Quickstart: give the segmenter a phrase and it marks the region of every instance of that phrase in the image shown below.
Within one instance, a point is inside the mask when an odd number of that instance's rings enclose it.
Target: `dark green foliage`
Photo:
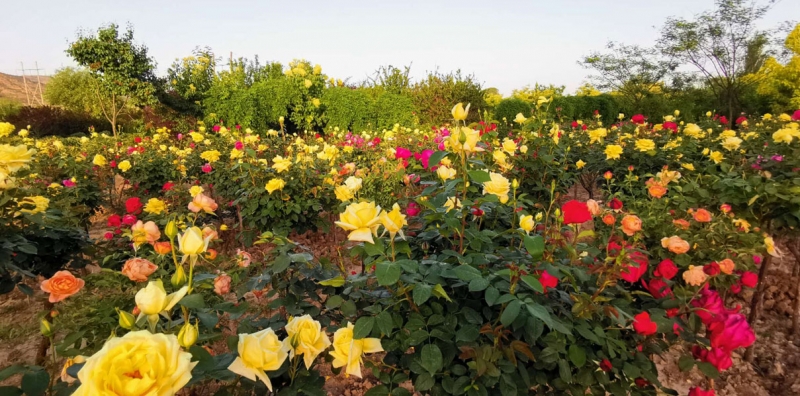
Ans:
[[[20,109],[17,113],[6,118],[6,121],[12,123],[19,129],[30,125],[30,132],[32,137],[56,136],[63,137],[78,134],[86,134],[91,126],[98,131],[106,131],[111,129],[108,121],[93,117],[87,114],[50,106],[33,107],[25,106]]]
[[[494,108],[494,119],[501,122],[504,118],[511,123],[518,113],[522,113],[525,117],[529,117],[531,113],[531,105],[528,103],[520,99],[511,97],[504,99]]]

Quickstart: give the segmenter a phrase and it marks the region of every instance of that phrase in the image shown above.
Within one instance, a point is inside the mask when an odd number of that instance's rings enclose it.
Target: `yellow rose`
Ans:
[[[135,248],[145,243],[154,243],[159,239],[161,235],[158,227],[152,220],[145,223],[140,220],[131,227],[131,238]]]
[[[607,160],[618,159],[619,159],[622,153],[623,153],[623,149],[621,146],[617,145],[608,145],[605,150],[606,158]]]
[[[718,151],[711,151],[709,154],[709,158],[716,164],[719,164],[723,159],[724,161],[724,157],[722,153]]]
[[[178,235],[179,250],[186,256],[197,255],[206,251],[208,245],[209,239],[204,237],[202,231],[199,227],[194,226],[189,228],[182,234]]]
[[[132,165],[131,165],[130,161],[126,160],[125,160],[121,162],[116,166],[123,172],[127,172],[130,169]]]
[[[775,245],[774,241],[772,237],[765,237],[764,240],[765,247],[768,254],[775,257],[780,257],[781,255],[779,251],[777,249]]]
[[[335,222],[336,225],[349,232],[348,239],[351,241],[358,241],[374,243],[373,235],[377,235],[377,229],[379,225],[379,215],[380,207],[373,202],[362,202],[358,203],[353,203],[347,206],[344,213],[340,213],[340,221]]]
[[[150,198],[147,203],[143,209],[145,212],[158,215],[166,211],[167,207],[165,202],[157,198]]]
[[[469,103],[464,109],[463,103],[458,103],[452,108],[451,113],[455,121],[464,121],[467,117],[469,111],[470,105]]]
[[[208,150],[210,151],[205,151],[201,153],[200,157],[205,160],[209,163],[213,163],[219,160],[221,154],[219,151],[215,150]]]
[[[448,197],[448,198],[444,205],[448,212],[453,209],[456,208],[460,209],[462,207],[462,203],[461,202],[458,198],[454,197]]]
[[[283,189],[284,188],[286,184],[284,180],[276,178],[272,178],[274,179],[269,180],[265,187],[269,194],[277,190],[279,191]]]
[[[403,226],[407,225],[406,216],[401,213],[399,205],[395,203],[392,208],[392,211],[388,212],[384,211],[379,216],[381,223],[390,234],[391,239],[393,239],[398,232],[403,239],[405,238],[402,230]]]
[[[105,157],[104,156],[100,154],[96,154],[93,159],[93,164],[100,167],[107,165],[107,161]]]
[[[27,168],[29,163],[36,152],[34,149],[29,149],[24,145],[13,146],[4,144],[0,146],[0,173],[13,174],[23,168]]]
[[[343,202],[349,201],[350,200],[354,198],[354,194],[352,190],[351,190],[345,185],[341,185],[336,187],[334,191],[337,199]]]
[[[647,152],[655,149],[656,146],[653,140],[649,139],[638,139],[635,143],[635,148],[641,152]]]
[[[681,167],[688,170],[693,171],[695,170],[695,168],[693,164],[689,163],[684,163],[686,164],[681,164]]]
[[[164,312],[169,312],[188,292],[188,286],[183,287],[177,291],[168,295],[160,279],[155,281],[150,281],[146,287],[138,291],[135,297],[135,302],[140,311],[139,318],[146,316],[153,329],[158,320],[158,315]]]
[[[586,164],[587,163],[582,160],[578,160],[576,163],[576,168],[578,169],[582,169]]]
[[[510,155],[514,155],[515,151],[516,151],[517,147],[516,143],[511,139],[507,138],[505,138],[502,145],[504,151]]]
[[[332,365],[334,368],[345,367],[345,372],[347,376],[352,375],[361,378],[361,371],[362,355],[365,353],[371,353],[382,352],[383,350],[380,339],[374,338],[353,339],[353,333],[354,325],[348,322],[346,327],[342,327],[335,332],[333,344],[334,350],[330,352],[330,356],[334,358]]]
[[[527,118],[521,113],[517,113],[514,120],[513,121],[519,124],[522,124],[526,122],[527,120]]]
[[[288,170],[292,162],[291,158],[284,158],[281,156],[276,156],[273,160],[272,168],[276,170],[278,174],[284,172]]]
[[[198,362],[191,362],[192,355],[182,350],[175,335],[153,334],[146,330],[127,333],[124,337],[113,337],[104,344],[102,349],[87,359],[85,364],[78,374],[81,385],[73,395],[80,396],[113,395],[146,395],[173,396],[191,380],[191,371]]]
[[[288,337],[285,341],[289,350],[290,357],[298,356],[302,355],[307,369],[309,369],[316,357],[332,344],[325,333],[321,328],[321,324],[317,321],[312,319],[310,315],[303,315],[305,316],[291,318],[285,327]]]
[[[271,392],[272,390],[272,385],[270,380],[264,371],[273,371],[279,369],[288,356],[288,349],[285,343],[280,341],[271,328],[266,329],[252,334],[239,334],[238,351],[238,356],[227,369],[237,374],[254,381],[261,380]]]
[[[532,215],[523,215],[520,219],[520,228],[521,228],[527,233],[528,233],[534,229],[535,223]]]
[[[355,193],[359,191],[362,187],[362,179],[358,177],[353,176],[349,176],[344,182],[344,186],[353,193]]]
[[[457,173],[457,171],[456,170],[443,165],[437,168],[437,176],[444,181],[451,179],[454,179]]]
[[[483,151],[483,149],[477,146],[481,139],[479,131],[468,127],[461,127],[460,129],[456,129],[452,131],[448,141],[450,148],[455,151],[458,152],[462,151],[466,153],[470,153],[478,151]]]
[[[196,186],[192,186],[189,190],[191,196],[194,197],[204,192],[204,189],[200,186],[194,185]]]
[[[519,147],[521,154],[526,154],[528,150],[528,146],[527,145],[523,145]]]
[[[181,346],[187,349],[194,345],[197,340],[199,332],[197,321],[193,327],[190,323],[186,322],[179,332],[178,336],[178,341]]]
[[[490,181],[484,183],[483,195],[490,194],[496,195],[499,199],[501,203],[506,203],[509,199],[508,195],[510,187],[510,184],[507,178],[498,173],[491,172],[490,175]]]
[[[26,197],[19,201],[18,204],[20,207],[24,207],[24,205],[32,205],[34,208],[26,208],[20,209],[20,212],[32,215],[46,211],[48,209],[50,200],[42,196],[29,196],[31,197]]]
[[[735,137],[729,137],[725,138],[721,144],[723,147],[729,151],[737,150],[742,142],[742,139],[739,138],[734,136]]]
[[[12,124],[5,122],[0,122],[0,137],[5,137],[10,135],[15,130],[15,126]]]

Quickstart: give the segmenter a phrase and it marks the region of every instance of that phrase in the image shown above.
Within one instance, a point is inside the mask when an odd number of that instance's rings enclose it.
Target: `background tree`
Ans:
[[[733,122],[737,113],[741,108],[741,97],[758,83],[761,77],[754,73],[769,53],[769,33],[758,29],[755,24],[769,11],[775,0],[762,5],[754,1],[738,0],[716,0],[716,9],[696,15],[692,20],[673,17],[668,18],[663,27],[658,45],[663,54],[673,57],[694,67],[702,76],[719,101],[726,110],[729,122]]]
[[[159,80],[156,85],[157,91],[156,95],[160,103],[181,114],[197,117],[201,117],[203,113],[202,103],[208,96],[208,92],[212,87],[216,73],[217,60],[209,47],[204,48],[196,48],[191,55],[174,61],[172,65],[167,71],[167,77]]]
[[[44,96],[48,104],[62,107],[68,110],[86,113],[96,117],[102,117],[101,105],[97,96],[95,93],[97,81],[88,70],[70,67],[66,67],[57,71],[45,87]]]
[[[117,125],[119,118],[134,106],[148,104],[154,102],[155,88],[153,84],[156,80],[154,73],[155,66],[153,60],[147,55],[147,48],[143,45],[137,45],[134,41],[132,28],[128,27],[126,32],[121,35],[117,25],[113,24],[99,28],[96,35],[85,32],[79,33],[78,38],[66,51],[78,64],[87,68],[95,80],[94,92],[102,114],[111,124],[113,134],[117,136]]]
[[[776,57],[770,57],[764,62],[764,66],[760,68],[759,73],[763,78],[759,79],[758,93],[769,98],[773,111],[778,112],[789,111],[800,107],[800,24],[798,24],[786,38],[784,44],[785,48],[792,56],[784,63],[780,62]]]
[[[624,103],[637,112],[642,111],[642,104],[648,97],[660,92],[666,78],[676,67],[675,62],[663,56],[654,48],[647,48],[636,45],[629,45],[613,42],[609,42],[606,47],[607,52],[594,52],[584,58],[581,64],[586,68],[596,72],[589,77],[591,81],[599,90],[616,92]]]

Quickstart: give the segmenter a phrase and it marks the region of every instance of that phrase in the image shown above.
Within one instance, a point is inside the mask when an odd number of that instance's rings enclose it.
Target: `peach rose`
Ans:
[[[207,226],[202,229],[203,239],[214,240],[219,239],[219,237],[217,231]]]
[[[718,262],[721,272],[726,273],[724,274],[730,275],[732,274],[735,268],[735,263],[729,258],[727,258],[723,260]]]
[[[660,199],[661,198],[667,193],[667,188],[659,183],[653,183],[649,185],[648,190],[649,193],[652,197]]]
[[[690,247],[689,243],[681,238],[677,236],[672,236],[668,238],[662,238],[661,243],[662,247],[666,248],[670,251],[677,254],[683,254],[689,251]]]
[[[160,255],[164,255],[170,253],[172,249],[171,244],[169,241],[163,241],[161,242],[157,242],[153,243],[153,247],[156,253]]]
[[[616,220],[615,216],[613,214],[609,213],[605,215],[604,215],[602,219],[603,223],[609,226],[615,224]]]
[[[81,290],[85,284],[84,280],[77,278],[68,271],[63,270],[55,273],[50,279],[43,281],[40,287],[44,291],[50,294],[49,301],[53,303],[61,301],[71,296]]]
[[[600,206],[598,202],[592,199],[590,199],[586,201],[587,206],[592,216],[597,216],[601,214],[601,210]]]
[[[633,236],[637,232],[641,230],[642,223],[641,219],[637,216],[633,215],[627,215],[623,217],[621,223],[622,229],[625,234],[629,236]]]
[[[207,213],[214,213],[218,206],[216,202],[211,198],[201,193],[199,193],[194,197],[193,201],[188,204],[188,209],[193,212],[196,213],[203,211]]]
[[[214,249],[207,249],[205,256],[207,260],[215,260],[218,255],[217,251]]]
[[[673,220],[673,224],[678,228],[685,230],[687,230],[690,228],[690,224],[687,220],[683,219],[675,219],[677,220]]]
[[[237,260],[237,264],[241,267],[245,268],[250,266],[252,260],[252,256],[247,252],[243,250],[239,249],[237,249],[236,256]]]
[[[706,281],[707,277],[706,273],[704,271],[702,266],[698,266],[690,265],[688,270],[684,272],[682,276],[685,282],[690,285],[695,286],[700,286]]]
[[[219,295],[224,295],[230,292],[230,288],[231,278],[229,275],[223,273],[214,279],[214,291]]]
[[[147,281],[149,276],[155,272],[159,267],[148,260],[140,258],[131,258],[125,262],[121,272],[131,280],[137,282],[143,282]]]
[[[695,221],[703,223],[711,222],[712,218],[712,216],[710,212],[705,209],[700,208],[702,209],[697,209],[693,214]]]

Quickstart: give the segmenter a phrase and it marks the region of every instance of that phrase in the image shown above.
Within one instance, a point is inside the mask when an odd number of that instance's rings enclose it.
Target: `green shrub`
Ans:
[[[17,114],[22,108],[22,104],[16,101],[9,99],[4,98],[0,98],[0,121],[4,121],[13,116]]]
[[[497,121],[501,121],[505,118],[508,122],[512,122],[516,115],[516,114],[521,113],[526,117],[531,116],[531,105],[522,100],[515,98],[505,98],[494,108],[494,116]]]
[[[364,89],[353,89],[346,87],[334,87],[325,90],[322,96],[323,116],[327,128],[337,127],[344,130],[352,130],[357,131],[368,130],[370,122],[374,122],[373,111],[373,100]]]
[[[36,107],[26,106],[21,108],[19,112],[7,118],[6,121],[11,123],[20,128],[30,125],[31,136],[35,137],[54,136],[58,136],[63,137],[78,134],[86,134],[91,127],[98,131],[111,130],[110,124],[104,119],[96,118],[86,114],[51,106],[46,106]]]
[[[375,119],[374,128],[378,130],[392,128],[394,124],[407,125],[412,125],[417,123],[413,101],[408,96],[386,92],[378,96],[374,103],[373,108]]]

